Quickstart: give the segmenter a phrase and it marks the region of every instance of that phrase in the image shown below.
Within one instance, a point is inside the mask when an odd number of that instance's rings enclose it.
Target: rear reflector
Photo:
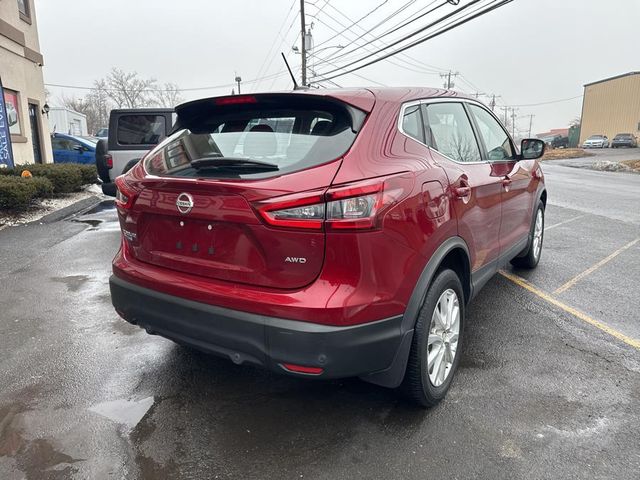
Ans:
[[[301,365],[289,364],[285,363],[280,366],[286,370],[293,373],[299,373],[309,375],[321,375],[323,372],[323,368],[317,367],[299,366]]]
[[[257,103],[257,100],[255,96],[241,95],[236,96],[222,97],[215,99],[215,105],[220,106],[238,104],[250,104]]]
[[[106,167],[109,169],[112,169],[113,167],[113,159],[111,155],[109,154],[108,154],[104,156],[105,160]]]

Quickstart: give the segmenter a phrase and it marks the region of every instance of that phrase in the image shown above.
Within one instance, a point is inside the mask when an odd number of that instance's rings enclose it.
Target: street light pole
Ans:
[[[301,30],[301,50],[302,60],[301,85],[305,88],[307,85],[307,59],[306,42],[305,19],[305,13],[304,6],[305,0],[300,0],[300,8]]]
[[[242,81],[241,77],[236,75],[235,80],[238,86],[238,94],[241,94],[241,81]]]

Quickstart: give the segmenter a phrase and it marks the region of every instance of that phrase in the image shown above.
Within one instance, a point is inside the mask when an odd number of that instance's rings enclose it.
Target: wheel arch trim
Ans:
[[[390,367],[382,371],[360,377],[364,381],[391,388],[396,388],[401,384],[405,373],[413,336],[415,326],[420,310],[424,303],[428,289],[441,266],[450,253],[456,250],[462,250],[469,262],[469,250],[465,241],[459,235],[446,239],[429,259],[417,281],[409,300],[400,326],[402,338],[399,348]],[[470,278],[461,280],[466,296],[465,303],[471,299],[473,294]]]

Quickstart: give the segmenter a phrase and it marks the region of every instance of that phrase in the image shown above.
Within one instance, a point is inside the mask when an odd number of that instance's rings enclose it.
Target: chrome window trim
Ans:
[[[455,97],[434,97],[434,98],[415,100],[410,101],[402,104],[397,123],[397,127],[400,133],[407,137],[436,152],[448,160],[459,165],[473,165],[495,163],[488,160],[483,160],[476,162],[461,162],[454,159],[434,148],[406,133],[403,129],[403,124],[404,113],[407,108],[417,105],[425,105],[437,103],[468,103],[476,105],[489,111],[482,103],[471,99]],[[513,141],[507,132],[508,137],[513,145]],[[470,125],[472,128],[471,119],[469,119]],[[476,143],[479,141],[476,137]],[[505,160],[509,162],[514,160]],[[478,145],[479,150],[480,152],[480,146]],[[495,114],[491,113],[494,116],[495,118]]]

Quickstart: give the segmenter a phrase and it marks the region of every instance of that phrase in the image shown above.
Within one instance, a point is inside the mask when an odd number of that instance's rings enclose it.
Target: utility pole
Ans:
[[[238,94],[241,94],[241,81],[242,81],[241,77],[236,74],[235,81],[237,83],[238,87]]]
[[[512,138],[515,138],[515,125],[516,113],[516,109],[514,108],[511,109],[512,127]]]
[[[301,75],[301,86],[306,88],[307,84],[307,62],[306,39],[305,10],[304,9],[305,5],[305,0],[300,0],[300,8],[301,30],[301,54],[302,58],[301,63],[302,70]]]
[[[532,130],[532,125],[533,117],[536,115],[531,114],[530,117],[530,123],[529,127],[528,138],[531,138]]]
[[[509,107],[500,107],[501,110],[503,110],[504,116],[504,125],[507,126],[508,122],[508,113]]]
[[[444,74],[440,74],[441,78],[445,78],[446,80],[444,84],[444,88],[447,90],[453,89],[455,85],[452,79],[452,75],[455,79],[459,74],[459,72],[455,72],[449,71],[448,73]]]
[[[492,111],[495,111],[496,103],[496,98],[500,98],[500,96],[496,96],[495,94],[492,94],[492,99],[489,105]]]

